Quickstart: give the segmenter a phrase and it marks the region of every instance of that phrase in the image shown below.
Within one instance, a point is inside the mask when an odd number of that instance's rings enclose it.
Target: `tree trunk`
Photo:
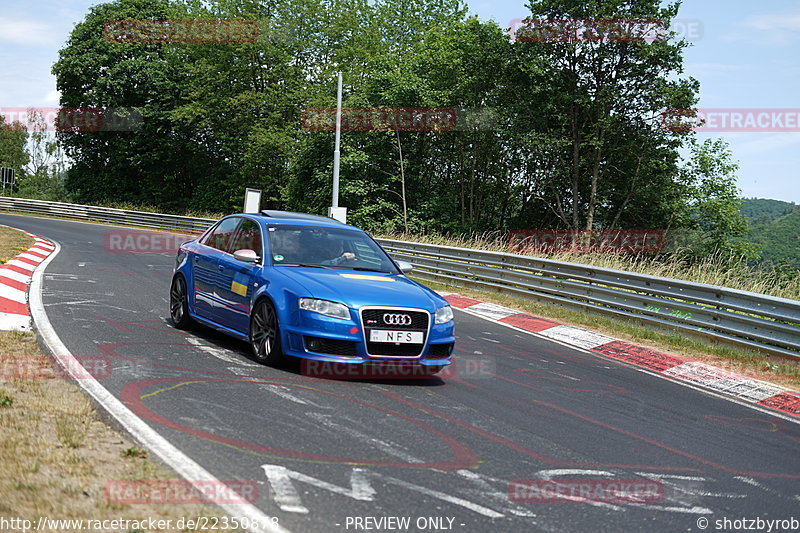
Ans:
[[[571,229],[577,229],[579,225],[579,193],[580,171],[580,140],[579,138],[577,112],[576,107],[572,104],[571,109],[572,149],[573,147],[572,175],[572,220]]]

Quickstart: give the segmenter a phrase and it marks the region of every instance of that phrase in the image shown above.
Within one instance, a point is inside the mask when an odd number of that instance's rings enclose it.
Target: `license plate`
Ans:
[[[411,344],[422,344],[424,340],[424,336],[423,332],[404,331],[382,330],[370,330],[370,341],[373,342],[392,343]]]

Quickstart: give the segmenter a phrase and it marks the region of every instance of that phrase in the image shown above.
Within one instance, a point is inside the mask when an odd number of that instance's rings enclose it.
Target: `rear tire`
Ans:
[[[179,329],[186,329],[192,324],[192,320],[189,315],[188,304],[188,292],[186,282],[182,275],[176,274],[173,278],[170,291],[170,316],[175,327]]]
[[[277,365],[284,361],[280,339],[280,335],[277,315],[274,306],[267,299],[262,299],[256,305],[251,315],[250,326],[250,344],[254,358],[260,363],[270,365]]]

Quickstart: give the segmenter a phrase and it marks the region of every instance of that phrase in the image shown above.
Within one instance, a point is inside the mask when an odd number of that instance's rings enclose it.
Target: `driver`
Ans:
[[[330,258],[320,262],[321,265],[328,266],[339,266],[346,263],[351,262],[356,260],[356,255],[351,252],[341,252],[341,244],[333,239],[328,238],[321,241],[319,248],[321,256]]]

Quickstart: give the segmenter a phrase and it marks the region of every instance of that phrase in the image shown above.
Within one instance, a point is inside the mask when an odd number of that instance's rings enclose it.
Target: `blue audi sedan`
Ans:
[[[186,328],[196,321],[248,342],[256,360],[268,364],[278,363],[287,356],[320,362],[380,365],[386,362],[402,362],[424,370],[427,375],[435,374],[450,364],[455,341],[452,309],[440,295],[405,276],[412,269],[410,264],[392,259],[365,231],[326,217],[279,211],[263,211],[259,214],[237,214],[222,218],[199,237],[182,244],[178,251],[170,291],[170,315],[175,327]]]

